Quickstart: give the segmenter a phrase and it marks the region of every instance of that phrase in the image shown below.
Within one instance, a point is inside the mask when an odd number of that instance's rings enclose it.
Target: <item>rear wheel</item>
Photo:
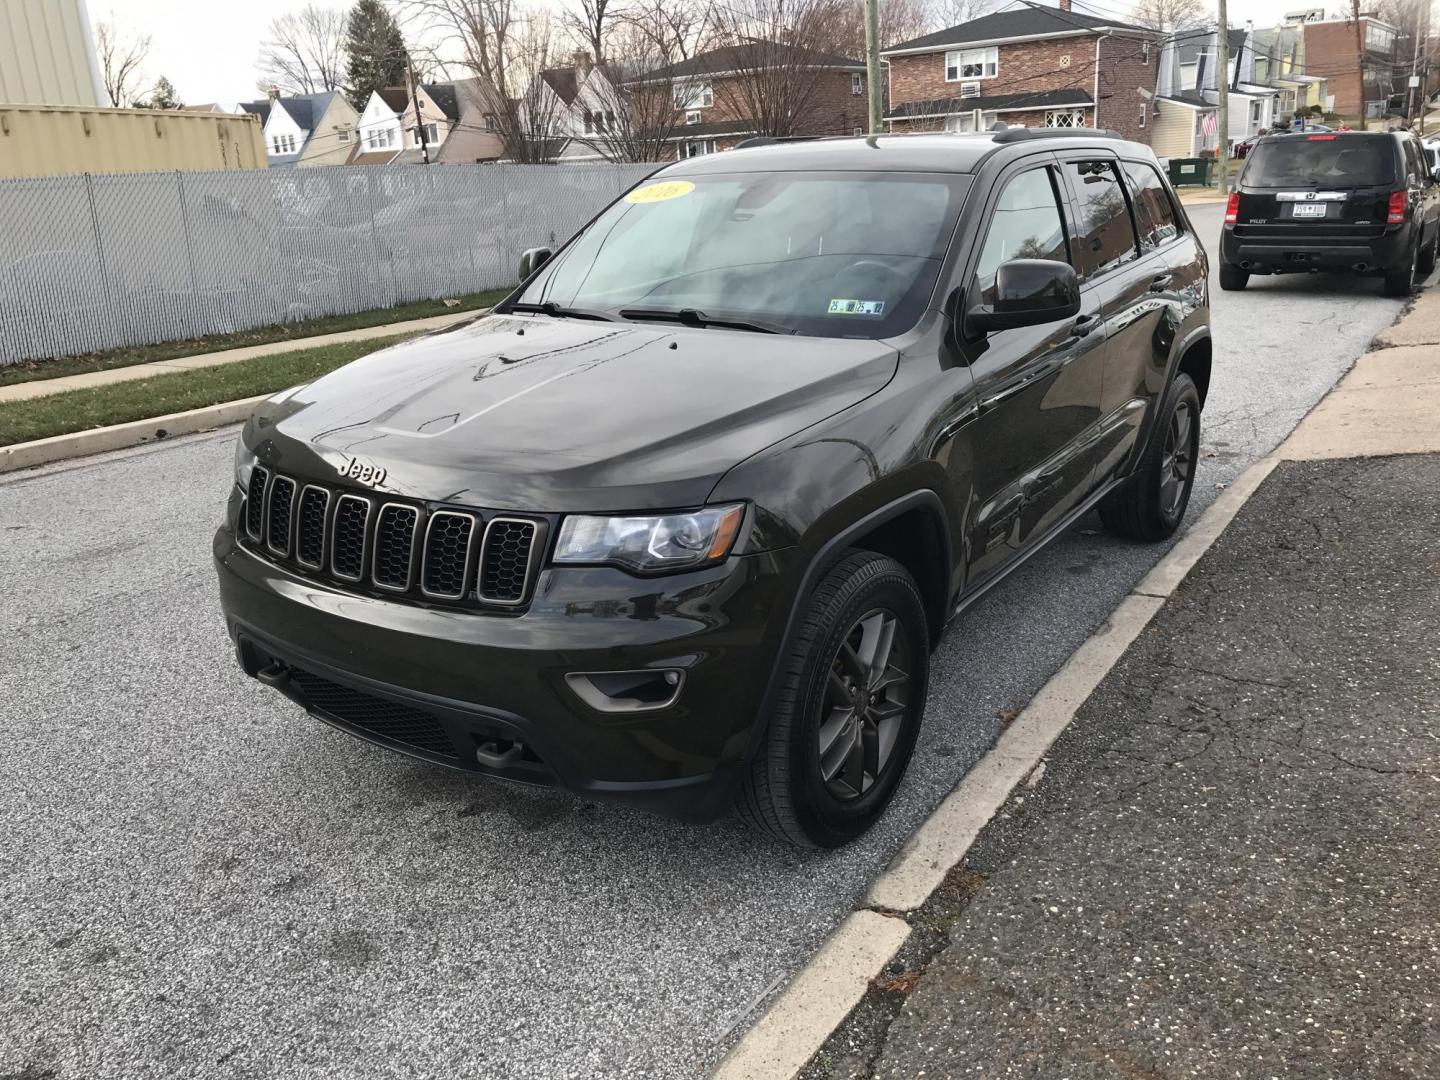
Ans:
[[[1405,260],[1401,265],[1389,268],[1385,271],[1383,291],[1386,296],[1403,297],[1411,295],[1414,289],[1420,257],[1419,243],[1418,238],[1416,243]]]
[[[1437,262],[1437,255],[1440,255],[1440,221],[1437,221],[1431,241],[1428,245],[1425,245],[1421,251],[1417,267],[1419,273],[1427,275],[1435,270]]]
[[[1229,291],[1236,291],[1243,290],[1246,286],[1250,276],[1248,272],[1229,264],[1222,264],[1219,269],[1219,279],[1222,290]]]
[[[1182,372],[1176,375],[1169,389],[1146,451],[1132,477],[1103,500],[1099,507],[1100,517],[1107,530],[1118,536],[1146,542],[1160,541],[1172,535],[1183,519],[1193,484],[1198,457],[1200,426],[1200,403],[1197,389],[1189,375]]]
[[[784,659],[777,708],[737,800],[739,815],[755,828],[799,847],[837,847],[857,837],[876,821],[887,806],[909,762],[918,733],[928,683],[928,627],[918,590],[906,569],[890,557],[857,550],[846,555],[829,570],[810,597],[792,647]]]

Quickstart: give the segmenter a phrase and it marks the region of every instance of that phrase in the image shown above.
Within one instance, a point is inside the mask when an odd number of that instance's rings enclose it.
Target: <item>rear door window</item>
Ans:
[[[1126,196],[1113,161],[1105,160],[1066,162],[1063,167],[1069,178],[1074,198],[1075,221],[1074,228],[1077,268],[1082,277],[1094,278],[1138,256],[1137,244]]]
[[[1158,173],[1153,166],[1140,162],[1127,161],[1122,163],[1135,214],[1142,253],[1155,250],[1179,236],[1180,228],[1171,202]]]
[[[1341,188],[1384,186],[1395,183],[1393,140],[1387,137],[1335,133],[1288,136],[1260,143],[1252,153],[1245,171],[1245,180],[1248,185],[1263,188],[1279,188],[1295,186],[1330,186]]]

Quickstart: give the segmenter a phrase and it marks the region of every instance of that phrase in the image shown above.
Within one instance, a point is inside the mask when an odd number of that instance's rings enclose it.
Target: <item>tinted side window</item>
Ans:
[[[996,205],[977,267],[976,276],[982,303],[993,303],[996,270],[1000,264],[1011,259],[1024,258],[1068,261],[1066,238],[1051,168],[1041,167],[1019,174],[1008,182]]]
[[[1082,277],[1095,277],[1138,255],[1136,241],[1125,194],[1113,163],[1108,161],[1078,161],[1064,164],[1075,195],[1075,251],[1078,262],[1077,269]]]
[[[1171,203],[1158,173],[1153,166],[1143,163],[1126,161],[1123,165],[1139,232],[1141,250],[1147,252],[1162,246],[1180,235],[1180,229]]]
[[[1405,153],[1408,170],[1412,176],[1418,180],[1423,180],[1424,170],[1420,160],[1419,148],[1413,139],[1405,139]]]

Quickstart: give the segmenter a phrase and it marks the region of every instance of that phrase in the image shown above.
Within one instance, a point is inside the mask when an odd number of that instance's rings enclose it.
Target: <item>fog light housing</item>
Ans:
[[[675,668],[657,668],[628,671],[594,672],[575,672],[564,675],[566,684],[584,704],[597,711],[609,713],[629,713],[661,710],[674,706],[684,686],[684,670]]]

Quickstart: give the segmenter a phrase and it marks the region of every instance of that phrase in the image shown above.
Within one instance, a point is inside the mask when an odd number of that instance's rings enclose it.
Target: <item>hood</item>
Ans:
[[[518,315],[487,317],[377,352],[265,404],[247,429],[247,443],[268,463],[306,479],[335,482],[351,459],[386,471],[378,490],[404,496],[518,511],[615,511],[699,505],[729,468],[766,447],[867,397],[888,383],[898,362],[895,349],[880,341],[812,338],[648,324],[594,322]]]

